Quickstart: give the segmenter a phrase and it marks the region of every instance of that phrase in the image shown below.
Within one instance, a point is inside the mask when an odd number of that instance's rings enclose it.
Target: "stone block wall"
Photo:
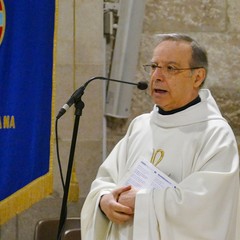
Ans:
[[[207,49],[209,60],[209,72],[205,86],[211,90],[223,114],[229,122],[233,130],[240,145],[240,77],[238,67],[240,63],[240,24],[240,8],[238,0],[198,0],[194,1],[190,0],[147,0],[146,5],[143,31],[139,53],[138,69],[136,73],[136,82],[145,79],[141,65],[147,63],[151,58],[153,49],[156,42],[157,34],[179,32],[188,34],[200,42]],[[110,151],[117,141],[123,136],[130,121],[136,116],[144,112],[149,112],[152,108],[152,102],[147,92],[142,92],[134,89],[134,96],[132,102],[132,115],[128,120],[116,119],[109,119],[108,124],[108,151]]]

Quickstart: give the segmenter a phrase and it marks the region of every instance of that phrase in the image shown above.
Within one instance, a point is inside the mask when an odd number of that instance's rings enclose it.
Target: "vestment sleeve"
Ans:
[[[98,171],[96,179],[92,183],[90,191],[86,199],[83,207],[81,213],[81,229],[82,239],[95,240],[106,239],[106,235],[110,226],[109,224],[111,224],[104,214],[101,211],[99,207],[99,201],[102,195],[108,193],[117,187],[119,180],[124,173],[125,167],[125,163],[127,159],[127,146],[128,136],[131,130],[131,124],[125,136],[114,148],[107,158],[100,167]]]

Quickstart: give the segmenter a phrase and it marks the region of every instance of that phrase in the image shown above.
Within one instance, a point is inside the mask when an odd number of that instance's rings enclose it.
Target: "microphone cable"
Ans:
[[[59,147],[58,134],[58,118],[56,118],[55,123],[55,130],[56,146],[56,150],[57,160],[60,176],[61,182],[63,190],[64,190],[65,186],[63,174],[61,162],[59,151]]]

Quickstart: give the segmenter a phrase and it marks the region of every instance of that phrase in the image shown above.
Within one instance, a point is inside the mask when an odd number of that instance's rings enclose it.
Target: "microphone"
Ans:
[[[90,79],[83,85],[78,89],[74,92],[67,102],[63,106],[56,117],[58,119],[65,114],[66,111],[81,97],[84,93],[84,91],[87,86],[91,81],[96,80],[106,80],[121,83],[138,86],[137,87],[138,89],[143,90],[147,89],[148,87],[148,83],[144,81],[141,81],[137,83],[130,82],[113,79],[104,77],[97,76]]]

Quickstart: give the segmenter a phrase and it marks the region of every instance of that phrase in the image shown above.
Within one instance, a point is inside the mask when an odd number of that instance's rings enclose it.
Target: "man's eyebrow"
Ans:
[[[180,63],[175,61],[168,61],[164,63],[169,64],[180,65]]]
[[[181,65],[177,62],[173,61],[164,61],[163,63],[167,65],[168,64]],[[157,62],[153,60],[151,60],[151,63],[157,64]]]

